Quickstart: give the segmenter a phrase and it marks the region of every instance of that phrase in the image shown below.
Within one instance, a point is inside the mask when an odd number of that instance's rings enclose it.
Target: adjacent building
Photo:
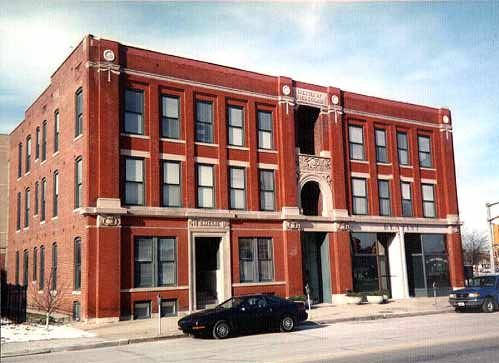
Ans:
[[[266,75],[133,47],[87,35],[52,76],[51,84],[26,111],[25,118],[10,136],[10,158],[9,281],[27,285],[33,293],[50,283],[50,288],[65,290],[65,302],[61,310],[77,318],[106,320],[149,317],[160,308],[163,315],[175,314],[179,310],[197,310],[240,294],[263,292],[288,297],[303,295],[307,284],[315,302],[341,302],[346,291],[386,290],[394,298],[422,296],[463,286],[463,268],[454,161],[451,115],[449,109],[421,106],[357,94],[329,86],[314,85],[286,77]]]
[[[8,235],[9,197],[8,191],[9,173],[8,159],[9,155],[9,136],[5,134],[0,134],[0,210],[2,211],[0,214],[0,271],[6,271],[6,260]]]

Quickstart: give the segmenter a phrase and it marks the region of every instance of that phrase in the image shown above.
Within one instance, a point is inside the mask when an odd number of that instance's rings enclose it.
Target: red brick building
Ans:
[[[53,271],[57,277],[56,287],[65,289],[64,311],[89,319],[141,318],[157,312],[157,296],[161,296],[164,314],[198,309],[238,294],[265,292],[288,297],[302,295],[307,284],[315,301],[341,302],[346,291],[387,290],[394,298],[427,295],[436,281],[440,292],[464,285],[450,111],[371,97],[344,91],[334,87],[313,85],[288,78],[271,76],[164,54],[87,35],[53,75],[49,86],[26,111],[25,119],[10,136],[10,218],[8,260],[9,281],[28,284],[32,293],[40,289],[40,282]]]

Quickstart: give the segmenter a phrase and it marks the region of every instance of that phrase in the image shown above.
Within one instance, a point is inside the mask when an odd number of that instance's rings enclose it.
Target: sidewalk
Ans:
[[[1,356],[4,357],[37,354],[73,350],[78,350],[129,344],[157,340],[179,338],[184,336],[177,328],[177,321],[179,317],[161,318],[161,335],[158,335],[158,319],[124,321],[115,323],[100,324],[72,323],[71,326],[96,335],[95,336],[75,339],[60,339],[5,343],[1,345]],[[309,320],[319,324],[330,324],[348,321],[368,320],[403,317],[447,313],[453,311],[448,302],[447,297],[437,298],[437,305],[433,298],[422,298],[391,301],[385,304],[340,305],[336,306],[328,304],[321,304],[313,307],[309,314]]]

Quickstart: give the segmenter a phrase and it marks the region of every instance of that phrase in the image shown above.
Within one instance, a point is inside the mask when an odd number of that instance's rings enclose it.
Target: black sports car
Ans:
[[[306,320],[308,316],[303,303],[290,301],[276,296],[259,294],[235,297],[229,299],[214,308],[191,314],[184,317],[178,321],[179,329],[185,333],[197,336],[205,335],[206,336],[212,335],[215,339],[223,339],[228,337],[235,332],[245,332],[275,329],[279,329],[284,332],[289,332],[293,330],[297,324]]]

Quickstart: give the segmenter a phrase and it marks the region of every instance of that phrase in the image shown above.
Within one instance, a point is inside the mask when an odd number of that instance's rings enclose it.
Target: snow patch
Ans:
[[[2,321],[0,337],[1,335],[1,343],[22,342],[41,340],[64,339],[86,337],[94,337],[96,334],[91,333],[65,325],[57,325],[49,326],[48,330],[42,325],[26,323],[22,324],[4,324]]]

